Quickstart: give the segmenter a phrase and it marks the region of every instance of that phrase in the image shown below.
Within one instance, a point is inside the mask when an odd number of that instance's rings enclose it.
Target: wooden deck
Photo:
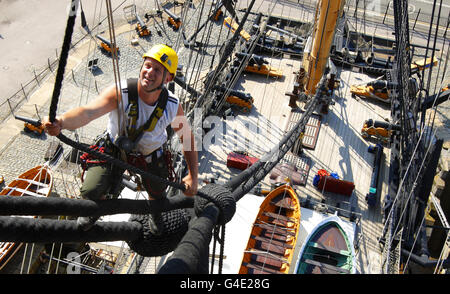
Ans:
[[[288,68],[286,71],[287,76],[279,80],[270,77],[258,76],[254,74],[243,74],[237,83],[235,89],[251,94],[254,99],[253,107],[248,114],[238,113],[223,120],[223,130],[217,130],[215,138],[211,139],[212,135],[205,136],[202,146],[203,148],[199,155],[200,166],[199,171],[201,178],[208,178],[216,174],[220,174],[219,182],[225,182],[233,176],[237,175],[241,170],[227,168],[226,164],[226,160],[228,153],[237,150],[242,151],[246,151],[252,156],[259,158],[265,154],[271,149],[278,144],[284,133],[287,124],[291,109],[288,105],[289,98],[283,94],[289,90],[293,77],[291,68],[299,67],[299,61],[291,60],[272,59],[272,65],[281,68]],[[270,186],[268,179],[264,184]]]
[[[384,183],[375,208],[369,208],[365,200],[370,184],[374,155],[368,152],[368,146],[375,144],[362,138],[360,132],[364,121],[369,118],[380,120],[384,117],[389,117],[389,106],[376,102],[352,98],[349,89],[351,85],[367,82],[372,79],[364,74],[343,70],[340,75],[341,87],[335,94],[334,105],[330,106],[329,113],[321,116],[321,125],[315,148],[313,149],[304,148],[304,157],[309,159],[310,169],[305,186],[295,186],[300,199],[308,198],[332,207],[338,207],[361,214],[354,238],[359,247],[355,250],[357,259],[357,273],[381,273],[381,252],[377,240],[383,230],[381,204],[387,189],[387,164],[389,160],[389,149],[384,147],[384,153],[381,179]],[[236,150],[247,151],[251,156],[260,157],[277,144],[289,128],[289,124],[301,117],[288,106],[289,97],[284,94],[292,90],[294,78],[293,72],[299,68],[301,61],[290,59],[269,59],[272,66],[281,68],[285,76],[279,80],[245,73],[234,88],[251,94],[254,99],[254,106],[249,114],[239,114],[223,121],[227,132],[221,138],[200,152],[200,178],[208,178],[215,175],[220,175],[218,182],[223,183],[241,171],[226,166],[227,153]],[[312,185],[313,178],[319,169],[335,172],[343,180],[354,182],[355,188],[350,197],[321,191]],[[270,187],[269,175],[261,184],[266,189]],[[283,160],[290,161],[293,155],[289,152]]]

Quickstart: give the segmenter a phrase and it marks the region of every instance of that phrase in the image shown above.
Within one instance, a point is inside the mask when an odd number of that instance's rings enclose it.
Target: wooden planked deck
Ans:
[[[322,200],[333,207],[338,205],[342,208],[351,209],[361,214],[361,222],[358,226],[361,240],[357,257],[358,269],[360,273],[379,273],[380,269],[377,265],[381,257],[377,238],[381,236],[383,227],[382,222],[382,212],[381,207],[384,196],[387,192],[387,186],[389,155],[389,148],[384,148],[383,166],[380,177],[383,184],[375,208],[369,208],[365,200],[370,185],[374,155],[368,152],[368,146],[376,143],[367,141],[361,137],[360,132],[364,121],[369,118],[380,120],[384,117],[389,117],[390,110],[387,105],[378,102],[357,100],[351,97],[349,90],[350,85],[372,80],[367,75],[344,70],[340,75],[341,87],[336,94],[335,102],[327,115],[322,116],[322,127],[319,135],[316,150],[305,150],[305,154],[312,157],[312,166],[310,174],[310,180],[306,188],[307,193],[315,199]],[[336,172],[342,180],[354,182],[355,189],[350,197],[326,192],[322,192],[312,185],[312,179],[319,169],[325,169],[329,172]]]
[[[199,168],[199,174],[200,178],[208,178],[216,174],[220,174],[219,182],[223,183],[240,172],[240,170],[226,167],[226,162],[227,154],[235,150],[246,151],[252,156],[259,158],[276,146],[283,136],[290,112],[290,108],[288,105],[289,98],[283,94],[290,88],[294,78],[291,69],[294,65],[299,67],[299,61],[267,58],[273,66],[283,68],[287,67],[290,69],[284,71],[286,76],[278,80],[273,78],[255,75],[256,74],[243,74],[237,83],[235,90],[244,91],[251,94],[254,99],[254,103],[250,112],[246,114],[240,113],[222,120],[223,121],[222,130],[218,129],[215,136],[209,137],[205,136],[202,146],[203,148],[199,154],[200,167]],[[268,179],[263,183],[267,186],[271,186]]]
[[[314,150],[304,148],[304,155],[309,158],[311,167],[305,186],[296,186],[299,198],[309,198],[333,207],[339,206],[341,208],[354,211],[361,214],[361,220],[357,227],[358,234],[355,238],[359,245],[356,251],[357,259],[357,273],[380,273],[381,252],[377,240],[383,230],[381,204],[383,199],[378,199],[376,208],[369,208],[365,200],[370,184],[374,155],[367,151],[368,146],[372,144],[361,137],[360,131],[364,121],[369,118],[380,120],[384,117],[389,117],[389,107],[377,102],[352,99],[349,89],[352,84],[363,83],[372,79],[364,74],[348,71],[342,71],[340,77],[341,85],[334,98],[335,104],[330,106],[329,113],[321,116],[321,127]],[[292,115],[288,97],[284,93],[291,91],[294,83],[294,71],[299,69],[301,61],[290,59],[269,59],[272,66],[281,68],[285,76],[278,80],[252,74],[244,74],[234,88],[249,93],[254,97],[253,109],[247,114],[238,114],[234,117],[224,120],[225,134],[215,144],[211,144],[200,153],[200,178],[207,178],[216,174],[220,175],[218,183],[225,182],[240,171],[226,166],[226,158],[228,153],[234,150],[248,151],[251,156],[259,157],[276,145],[288,129]],[[325,169],[330,172],[336,172],[342,180],[354,182],[355,189],[350,197],[321,191],[312,185],[313,178],[319,169]],[[384,165],[381,176],[382,181],[387,184],[387,164],[389,160],[389,148],[384,148]],[[270,188],[269,174],[261,184],[263,188]],[[386,194],[387,187],[383,184],[381,198]]]

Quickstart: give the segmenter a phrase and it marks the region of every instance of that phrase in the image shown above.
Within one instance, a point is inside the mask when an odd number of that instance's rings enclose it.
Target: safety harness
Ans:
[[[129,103],[131,104],[129,114],[131,121],[128,126],[128,138],[134,142],[137,142],[142,136],[144,131],[153,131],[158,121],[162,116],[166,107],[168,99],[168,91],[164,86],[162,89],[159,97],[158,102],[153,112],[145,124],[144,124],[137,130],[137,122],[139,115],[139,109],[138,96],[137,85],[138,79],[132,78],[127,80],[128,94]]]
[[[145,131],[153,131],[158,121],[162,117],[168,101],[168,91],[164,86],[162,89],[156,106],[153,112],[147,121],[141,127],[137,128],[137,122],[139,114],[138,92],[137,87],[138,79],[134,78],[127,79],[128,97],[130,108],[129,115],[130,119],[127,127],[128,135],[127,137],[121,136],[115,140],[115,144],[119,149],[124,150],[127,155],[130,155],[137,143],[143,135]],[[88,153],[85,153],[80,156],[81,164],[84,172],[87,168],[89,164],[98,164],[105,163],[105,161],[100,160]],[[105,152],[105,147],[106,142],[110,142],[109,136],[102,136],[102,140],[96,140],[96,143],[90,146],[90,149],[96,150],[100,152]]]
[[[166,107],[168,99],[168,90],[164,87],[161,88],[161,92],[156,106],[153,112],[147,121],[141,127],[137,129],[137,123],[139,116],[139,109],[137,85],[138,79],[134,78],[127,79],[128,95],[128,99],[130,104],[130,108],[128,116],[130,117],[127,130],[128,132],[128,139],[132,141],[135,145],[139,140],[145,131],[153,131],[157,123],[162,116]],[[147,161],[143,155],[139,155],[129,154],[127,158],[128,162],[129,163],[142,169],[148,171]],[[166,162],[169,174],[169,180],[174,180],[174,174],[173,167],[171,163],[171,157],[170,152],[166,149],[164,152],[164,159]],[[144,184],[148,192],[154,197],[158,195],[163,191],[155,191],[149,184],[147,180],[144,180]],[[153,153],[147,156],[152,156],[152,162],[156,161],[157,157],[155,151]]]

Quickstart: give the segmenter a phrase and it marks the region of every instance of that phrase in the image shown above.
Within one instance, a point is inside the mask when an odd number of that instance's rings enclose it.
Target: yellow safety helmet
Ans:
[[[166,45],[162,44],[159,44],[154,46],[143,55],[143,59],[149,57],[154,59],[161,63],[171,74],[175,75],[176,73],[177,68],[178,64],[178,57],[176,52],[170,47]]]

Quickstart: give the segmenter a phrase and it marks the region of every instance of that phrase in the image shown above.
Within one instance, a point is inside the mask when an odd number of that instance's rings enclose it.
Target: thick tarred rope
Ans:
[[[61,90],[62,84],[64,77],[64,73],[70,49],[71,41],[75,23],[79,0],[72,0],[69,13],[69,18],[68,18],[61,52],[60,54],[58,67],[55,79],[55,85],[53,91],[51,103],[49,113],[49,119],[51,123],[55,121],[57,107]]]

